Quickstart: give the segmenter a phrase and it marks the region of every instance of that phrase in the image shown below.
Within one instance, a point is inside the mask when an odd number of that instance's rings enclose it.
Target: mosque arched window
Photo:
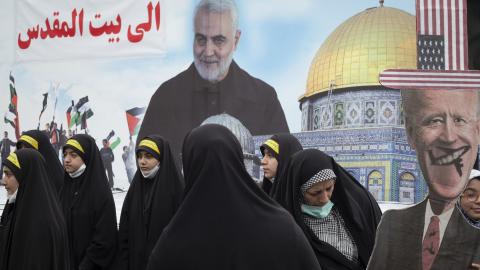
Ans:
[[[410,172],[405,172],[400,175],[399,188],[399,200],[400,202],[409,203],[414,203],[414,194],[415,180],[415,176]]]
[[[375,170],[370,173],[368,178],[369,182],[369,185],[382,185],[383,181],[383,176],[379,171]]]
[[[382,200],[383,200],[383,190],[384,176],[381,172],[377,170],[374,170],[368,174],[368,189],[373,196],[377,201]]]

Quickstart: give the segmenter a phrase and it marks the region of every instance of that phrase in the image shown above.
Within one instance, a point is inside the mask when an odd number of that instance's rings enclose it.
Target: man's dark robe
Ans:
[[[80,134],[74,136],[68,140],[64,148],[69,148],[80,155],[86,166],[86,168],[82,175],[75,178],[66,173],[64,180],[64,184],[60,192],[60,199],[67,225],[69,236],[73,263],[76,269],[84,270],[92,270],[109,269],[115,258],[117,247],[117,227],[115,206],[112,194],[110,190],[104,168],[99,151],[94,139],[90,135]],[[70,143],[71,140],[77,141],[83,150],[83,152]]]
[[[183,139],[191,129],[198,126],[209,116],[226,113],[238,119],[254,135],[260,135],[289,132],[284,114],[274,89],[264,82],[251,76],[232,61],[228,74],[222,81],[213,84],[201,78],[193,63],[188,69],[162,84],[152,97],[139,132],[138,138],[142,138],[150,134],[159,134],[171,143],[174,155],[178,161]]]
[[[112,162],[113,164],[114,159],[114,155],[112,149],[109,147],[102,147],[104,148],[100,149],[100,153],[102,161],[107,173],[108,181],[111,189],[114,185]]]
[[[8,138],[3,138],[1,142],[0,140],[0,146],[2,158],[4,160],[10,153],[10,146],[15,146],[15,142],[14,142]]]

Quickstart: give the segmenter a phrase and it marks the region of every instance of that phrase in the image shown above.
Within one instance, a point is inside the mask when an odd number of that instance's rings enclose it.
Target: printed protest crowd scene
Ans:
[[[306,92],[299,100],[302,113],[302,133],[291,133],[275,88],[245,70],[232,58],[246,32],[239,31],[240,15],[235,0],[199,0],[191,19],[193,27],[193,60],[187,68],[161,84],[153,94],[148,105],[124,109],[129,138],[122,138],[104,122],[104,134],[91,134],[88,123],[96,117],[88,95],[72,100],[61,119],[41,120],[46,109],[57,110],[57,96],[49,103],[49,93],[44,93],[37,126],[22,130],[14,74],[9,74],[9,108],[3,119],[8,126],[0,143],[2,184],[7,191],[0,222],[0,270],[48,270],[263,269],[289,270],[386,269],[480,269],[480,172],[478,163],[480,134],[480,2],[472,0],[416,0],[416,17],[380,4],[356,15],[335,30],[314,58]],[[385,65],[372,73],[347,69],[352,77],[365,75],[366,84],[350,82],[347,78],[333,80],[328,69],[336,68],[332,46],[343,48],[358,45],[347,40],[371,21],[381,18],[385,25],[414,33],[414,40],[399,52],[397,62],[408,62],[407,56],[412,54],[414,66]],[[131,43],[150,30],[153,18],[160,26],[160,4],[149,3],[149,23],[139,24],[129,39]],[[128,183],[127,189],[120,185],[113,165],[122,161]],[[390,162],[373,160],[368,151],[376,151],[385,157],[396,148],[398,155]],[[404,202],[399,208],[382,211],[381,205],[386,198]],[[406,27],[391,22],[398,19],[414,22]],[[361,93],[377,99],[374,103],[362,99]],[[348,159],[332,153],[332,149],[347,153]],[[341,80],[347,87],[335,91]],[[346,144],[332,147],[335,140]],[[374,125],[375,134],[365,132]],[[363,141],[365,147],[349,143]],[[121,159],[113,153],[121,148]],[[343,64],[358,65],[358,61]],[[385,42],[398,49],[399,45]]]

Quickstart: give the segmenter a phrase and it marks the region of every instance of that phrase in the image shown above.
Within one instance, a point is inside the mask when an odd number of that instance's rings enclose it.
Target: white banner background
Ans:
[[[168,11],[160,0],[91,1],[87,0],[68,1],[60,0],[41,1],[35,0],[16,0],[15,5],[15,36],[16,40],[15,53],[15,60],[19,62],[28,61],[108,57],[149,55],[163,53],[165,49],[165,15]]]

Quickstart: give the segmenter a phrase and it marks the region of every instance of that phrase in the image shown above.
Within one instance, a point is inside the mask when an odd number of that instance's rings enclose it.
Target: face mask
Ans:
[[[16,201],[17,194],[18,190],[18,187],[17,189],[12,195],[8,195],[7,193],[8,204],[13,203]]]
[[[155,176],[158,171],[160,167],[160,164],[157,165],[152,169],[148,171],[145,171],[145,172],[141,170],[140,171],[144,178],[150,179],[154,177],[155,177]]]
[[[84,164],[82,164],[77,171],[76,171],[72,173],[68,173],[71,178],[76,178],[82,175],[86,168],[86,165]]]
[[[316,218],[324,218],[330,214],[332,207],[333,209],[334,204],[330,200],[323,206],[314,206],[305,204],[301,204],[301,211],[306,214]]]

